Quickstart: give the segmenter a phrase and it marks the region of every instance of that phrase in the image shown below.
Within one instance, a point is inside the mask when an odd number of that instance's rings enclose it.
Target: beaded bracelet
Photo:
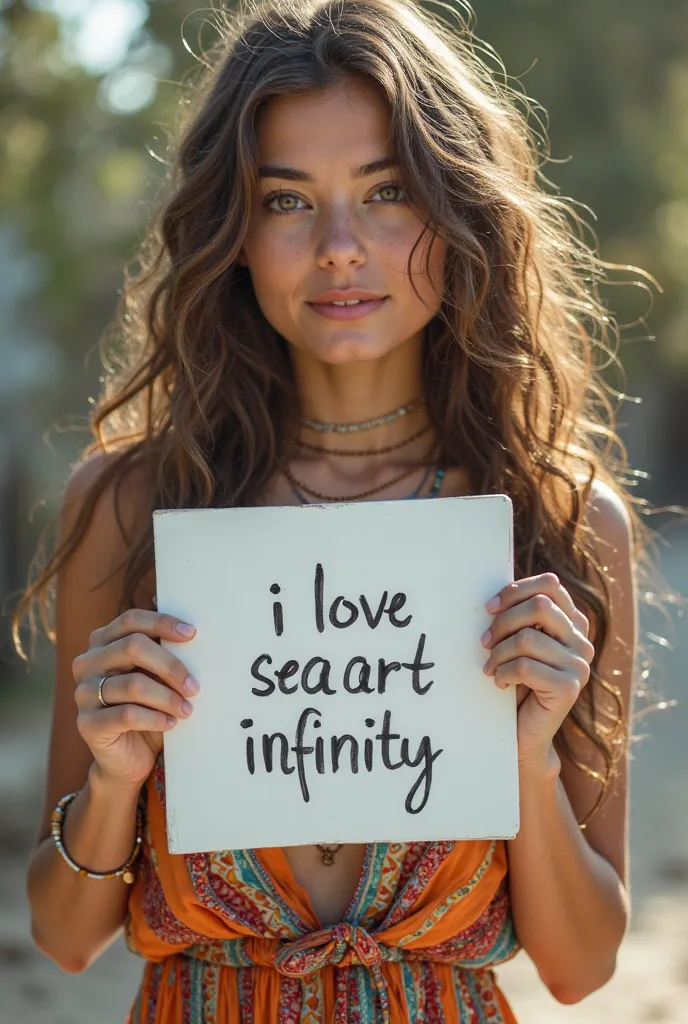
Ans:
[[[78,796],[78,790],[61,798],[51,816],[51,833],[56,846],[61,855],[68,865],[81,876],[101,880],[121,877],[126,884],[133,884],[135,876],[131,869],[139,854],[143,839],[143,825],[141,808],[137,806],[137,835],[133,850],[126,862],[118,869],[107,872],[93,872],[77,864],[68,854],[63,843],[62,832],[64,819],[67,807]]]

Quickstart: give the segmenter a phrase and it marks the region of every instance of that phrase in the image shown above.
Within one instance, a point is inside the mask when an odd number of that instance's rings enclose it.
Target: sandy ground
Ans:
[[[634,730],[644,737],[634,744],[631,793],[631,874],[633,905],[633,923],[621,949],[615,978],[601,990],[575,1006],[559,1005],[545,989],[524,953],[499,970],[500,981],[522,1024],[688,1024],[688,705],[685,668],[688,664],[688,637],[684,624],[674,654],[663,663],[662,687],[666,698],[678,698],[675,708],[648,716]],[[44,704],[33,701],[4,707],[0,730],[0,1024],[122,1024],[140,976],[141,962],[118,941],[84,975],[65,974],[34,949],[30,941],[28,911],[24,895],[25,866],[42,802],[43,772],[49,717]],[[688,542],[673,550],[666,574],[688,594]]]

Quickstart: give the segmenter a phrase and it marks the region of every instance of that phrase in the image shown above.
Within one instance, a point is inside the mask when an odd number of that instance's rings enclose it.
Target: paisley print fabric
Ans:
[[[167,852],[164,807],[164,767],[162,753],[145,789],[146,826],[140,871],[131,893],[126,929],[127,946],[146,960],[142,982],[127,1019],[127,1024],[413,1024],[515,1024],[515,1019],[496,982],[493,968],[518,952],[508,901],[506,848],[503,841],[485,841],[369,844],[353,900],[340,924],[322,929],[304,889],[296,882],[281,848],[223,851],[208,854],[172,855]]]

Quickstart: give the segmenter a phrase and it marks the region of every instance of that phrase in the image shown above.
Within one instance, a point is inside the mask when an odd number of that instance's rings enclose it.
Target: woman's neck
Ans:
[[[422,365],[422,343],[418,340],[395,349],[386,356],[373,361],[334,365],[315,360],[301,352],[293,352],[294,373],[303,416],[310,420],[328,424],[350,424],[373,420],[392,412],[423,396]],[[404,416],[368,430],[364,434],[328,432],[320,436],[329,446],[347,449],[360,447],[364,435],[366,449],[383,448],[409,433],[410,417]],[[416,409],[412,418],[415,427],[426,416]],[[315,433],[304,427],[302,434],[312,441]]]

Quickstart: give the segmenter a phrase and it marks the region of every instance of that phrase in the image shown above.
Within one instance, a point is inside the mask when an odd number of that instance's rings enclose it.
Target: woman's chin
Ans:
[[[310,338],[307,343],[298,344],[294,347],[316,360],[334,366],[374,361],[387,355],[396,347],[401,348],[403,343],[385,342],[378,338],[359,336],[360,337],[336,338],[317,340]]]

